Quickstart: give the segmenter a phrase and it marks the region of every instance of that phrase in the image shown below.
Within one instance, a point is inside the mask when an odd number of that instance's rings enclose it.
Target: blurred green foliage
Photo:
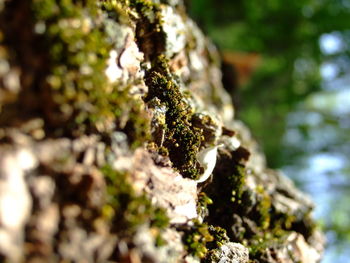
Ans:
[[[320,49],[319,40],[322,34],[350,28],[349,9],[343,6],[350,1],[326,0],[306,0],[294,1],[272,0],[263,1],[253,0],[238,0],[234,1],[226,0],[217,1],[209,0],[191,0],[190,5],[190,12],[195,19],[221,49],[239,52],[258,53],[263,57],[263,62],[248,84],[232,95],[238,97],[240,107],[238,112],[239,118],[247,123],[262,146],[270,166],[276,168],[285,165],[288,161],[285,154],[281,154],[282,139],[286,129],[286,116],[291,111],[308,95],[320,89],[321,79],[319,67],[325,58]]]

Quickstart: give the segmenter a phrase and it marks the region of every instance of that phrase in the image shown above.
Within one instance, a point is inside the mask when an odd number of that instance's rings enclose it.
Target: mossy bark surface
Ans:
[[[320,262],[323,248],[323,238],[311,216],[313,205],[307,196],[295,188],[292,182],[278,172],[267,168],[263,156],[247,128],[234,117],[234,108],[228,95],[221,83],[220,58],[214,46],[187,15],[183,1],[131,0],[59,0],[0,0],[0,257],[7,262],[253,262]],[[200,180],[204,174],[212,174],[207,180]]]

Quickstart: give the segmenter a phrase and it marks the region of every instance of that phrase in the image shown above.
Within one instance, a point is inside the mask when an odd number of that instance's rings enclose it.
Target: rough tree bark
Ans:
[[[323,248],[323,236],[317,229],[310,215],[314,206],[307,196],[295,188],[292,182],[278,172],[267,168],[264,159],[246,127],[235,118],[231,99],[222,87],[219,56],[215,48],[186,14],[182,0],[20,0],[0,0],[0,256],[6,262],[288,262],[319,262]]]

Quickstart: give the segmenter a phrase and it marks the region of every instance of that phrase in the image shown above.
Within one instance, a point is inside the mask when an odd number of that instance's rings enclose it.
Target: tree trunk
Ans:
[[[0,255],[5,262],[280,262],[320,262],[323,246],[323,238],[311,217],[313,205],[307,196],[295,188],[292,182],[277,171],[269,170],[247,128],[235,118],[231,99],[222,87],[219,55],[214,46],[186,14],[183,0],[107,0],[103,1],[85,0],[0,0]]]

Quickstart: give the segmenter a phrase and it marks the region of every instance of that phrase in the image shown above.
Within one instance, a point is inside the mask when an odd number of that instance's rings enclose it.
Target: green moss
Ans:
[[[183,242],[187,251],[191,254],[199,258],[203,258],[205,257],[208,250],[206,246],[208,242],[210,242],[214,241],[214,238],[210,233],[208,229],[208,225],[204,223],[199,223],[198,221],[194,221],[194,224],[189,230],[185,231],[183,238]]]
[[[210,225],[208,228],[209,233],[213,236],[213,241],[208,243],[207,246],[210,249],[215,249],[220,247],[225,243],[229,242],[229,238],[228,238],[226,230],[218,226],[216,226]]]
[[[241,223],[235,221],[236,217],[234,215],[243,216],[245,212],[244,209],[248,206],[244,201],[246,198],[244,194],[246,189],[245,184],[245,180],[246,174],[244,165],[236,162],[233,155],[236,153],[231,154],[220,154],[215,169],[212,183],[207,185],[203,190],[214,203],[208,207],[209,213],[208,217],[206,219],[210,224],[219,226],[226,229],[229,237],[234,241],[242,242],[242,228]]]
[[[245,183],[245,167],[242,165],[238,164],[234,167],[234,171],[228,178],[228,180],[232,190],[231,193],[231,198],[230,200],[235,203],[241,204],[241,200],[243,191],[243,187]]]
[[[191,254],[201,259],[205,262],[212,262],[207,260],[213,256],[212,251],[221,247],[225,243],[230,241],[226,233],[226,230],[222,228],[217,226],[209,225],[206,223],[201,223],[194,219],[194,224],[191,228],[184,232],[183,240],[186,250]]]
[[[256,211],[256,219],[258,226],[260,226],[264,230],[269,228],[271,217],[270,219],[271,211],[271,198],[267,192],[263,189],[263,186],[259,185],[256,189],[256,194],[257,204],[255,209]]]
[[[276,213],[272,206],[270,195],[260,186],[253,190],[245,186],[245,177],[246,177],[244,164],[235,163],[232,159],[234,159],[234,151],[231,156],[227,155],[220,155],[214,175],[212,184],[207,186],[203,190],[213,202],[208,208],[209,214],[205,219],[210,224],[215,224],[226,230],[231,241],[239,242],[250,248],[252,257],[260,262],[261,256],[265,255],[266,250],[275,247],[284,242],[284,237],[292,230],[296,230],[294,217],[290,215],[281,215]],[[207,253],[206,262],[214,262],[218,252],[213,250]],[[214,240],[218,239],[214,236]]]
[[[145,142],[151,140],[150,129],[150,121],[149,117],[146,112],[144,104],[139,100],[132,99],[128,98],[128,100],[122,99],[126,97],[120,96],[118,102],[118,108],[122,109],[123,114],[126,115],[127,113],[127,121],[125,126],[121,128],[121,122],[120,124],[121,118],[117,119],[117,123],[119,124],[119,128],[125,132],[128,136],[129,141],[132,149],[134,149],[140,146]],[[126,113],[126,109],[129,109],[129,112]]]
[[[104,71],[106,67],[106,62],[110,48],[106,40],[106,36],[101,28],[96,25],[90,24],[90,19],[94,19],[97,7],[92,4],[93,1],[74,1],[67,0],[59,2],[50,0],[36,0],[32,6],[35,20],[45,23],[46,32],[43,38],[44,48],[49,50],[47,85],[50,89],[46,91],[50,93],[51,105],[62,120],[66,121],[74,119],[77,123],[81,124],[88,120],[97,121],[109,114],[105,110],[100,108],[108,104],[106,97],[107,93],[105,89],[107,81]],[[45,12],[45,9],[56,10],[51,12]]]
[[[148,198],[144,195],[137,195],[128,181],[128,174],[124,172],[120,172],[116,171],[109,166],[105,166],[102,171],[106,179],[107,187],[107,203],[102,209],[104,216],[110,220],[112,225],[112,230],[117,232],[121,236],[125,235],[128,236],[132,235],[137,228],[139,226],[146,223],[150,225],[150,227],[160,230],[168,226],[169,220],[164,210],[154,206]]]
[[[209,229],[208,227],[209,232],[213,237],[213,241],[208,243],[207,244],[208,251],[205,257],[206,258],[203,258],[201,262],[206,263],[208,263],[219,262],[220,258],[220,252],[218,253],[219,248],[224,244],[230,241],[226,233],[225,229],[219,227],[209,226]]]
[[[130,18],[133,17],[128,6],[127,0],[102,0],[100,4],[101,4],[101,9],[108,14],[108,17],[116,21],[119,21],[120,23],[130,25]]]
[[[159,5],[148,0],[130,0],[130,7],[139,15],[135,18],[136,26],[136,33],[137,41],[139,48],[145,55],[145,59],[150,61],[154,59],[165,51],[165,43],[166,37],[162,29],[162,23],[163,23]]]
[[[204,218],[209,214],[208,205],[214,204],[213,203],[213,202],[204,192],[200,192],[198,195],[197,207],[197,211],[198,215],[202,218]]]
[[[297,231],[296,219],[293,215],[277,213],[273,208],[271,201],[271,196],[266,192],[262,186],[258,186],[254,191],[245,186],[245,169],[244,164],[231,162],[233,157],[221,155],[218,161],[217,167],[214,173],[213,183],[203,190],[214,203],[208,207],[209,213],[206,219],[210,224],[216,224],[227,230],[231,240],[242,243],[249,247],[253,247],[257,250],[263,250],[265,244],[265,248],[272,244],[277,244],[281,242],[283,237],[291,230]],[[301,221],[298,225],[302,229],[302,225]]]
[[[146,75],[146,83],[149,88],[149,91],[144,101],[148,102],[156,98],[166,106],[165,123],[166,123],[165,134],[165,139],[163,146],[167,148],[170,158],[174,165],[174,167],[178,169],[183,176],[195,179],[199,178],[199,166],[196,157],[200,147],[202,138],[202,131],[192,125],[192,110],[187,103],[186,103],[178,85],[174,80],[171,75],[168,68],[167,62],[164,56],[159,56],[153,63],[151,70],[148,71]]]
[[[250,218],[255,221],[257,227],[256,232],[247,234],[242,237],[249,248],[251,262],[269,262],[267,259],[269,253],[274,253],[274,250],[279,250],[285,247],[288,243],[287,239],[290,233],[295,231],[300,233],[307,239],[311,234],[313,232],[312,225],[309,215],[307,213],[301,216],[303,220],[298,220],[296,215],[288,213],[280,213],[275,210],[271,202],[271,197],[260,184],[255,190],[254,194],[255,194],[256,203],[253,209],[249,213],[243,216]],[[297,262],[292,255],[290,255],[291,259],[296,262]]]
[[[193,220],[194,225],[189,229],[184,232],[183,240],[185,245],[186,250],[191,254],[199,258],[204,262],[217,262],[218,259],[213,261],[213,259],[216,255],[215,250],[221,247],[225,243],[230,241],[227,235],[226,230],[218,226],[209,225],[208,223],[204,222],[200,222],[197,220]],[[198,196],[197,211],[203,219],[208,214],[208,210],[207,206],[212,204],[214,202],[202,191]]]
[[[159,147],[159,151],[158,149],[159,154],[163,155],[164,156],[169,156],[169,152],[167,148],[163,147]]]
[[[41,23],[45,29],[45,34],[39,36],[40,40],[41,50],[47,50],[45,76],[40,86],[43,99],[46,103],[41,106],[46,116],[46,123],[54,133],[53,135],[70,134],[77,136],[84,133],[96,132],[103,133],[116,129],[124,131],[128,136],[129,142],[134,149],[150,139],[150,121],[144,108],[144,103],[140,97],[131,96],[129,91],[133,83],[129,85],[123,85],[109,82],[105,74],[110,50],[120,42],[125,40],[109,29],[104,23],[106,19],[102,20],[103,12],[109,16],[108,23],[116,26],[121,23],[131,22],[130,13],[125,1],[104,1],[100,2],[91,0],[82,1],[65,0],[61,1],[45,0],[34,0],[32,6],[34,23]]]
[[[130,0],[130,6],[139,16],[135,18],[136,26],[136,36],[139,49],[145,54],[145,59],[152,61],[151,69],[147,70],[145,81],[149,91],[144,100],[149,103],[148,106],[152,109],[152,101],[158,100],[161,105],[166,106],[165,123],[156,123],[162,131],[157,131],[154,140],[158,143],[159,149],[159,153],[163,155],[168,155],[174,166],[183,176],[195,179],[199,178],[199,165],[196,158],[201,142],[201,130],[192,125],[192,118],[193,112],[185,101],[184,96],[181,92],[179,87],[169,70],[168,62],[164,55],[165,45],[165,35],[161,28],[162,22],[159,5],[147,0]],[[159,141],[159,137],[164,137],[164,141]],[[159,132],[164,133],[159,136]]]
[[[208,251],[206,255],[200,262],[207,263],[219,262],[220,258],[219,255],[222,253],[218,252],[219,248],[225,243],[229,242],[229,239],[226,233],[226,230],[222,228],[218,227],[213,227],[215,226],[210,225],[208,229],[210,234],[213,236],[213,241],[208,243],[207,242],[207,247]]]
[[[249,244],[249,257],[252,262],[257,262],[253,260],[257,260],[259,262],[265,263],[269,263],[268,257],[267,253],[274,253],[274,250],[278,250],[287,246],[288,242],[287,240],[288,236],[288,232],[286,230],[282,235],[278,236],[271,235],[267,234],[261,237],[255,237],[250,239]],[[290,255],[292,259],[293,259],[293,255]],[[292,262],[296,262],[298,261],[294,261]]]
[[[135,8],[139,13],[144,14],[148,12],[152,12],[155,11],[154,9],[158,8],[158,5],[154,3],[150,0],[131,0],[130,3],[131,6]]]
[[[231,241],[242,243],[250,249],[250,258],[256,262],[268,262],[263,260],[268,257],[267,253],[273,253],[274,249],[279,249],[287,244],[286,238],[292,230],[301,233],[307,238],[310,228],[306,227],[310,222],[305,222],[288,213],[282,214],[275,210],[273,206],[270,194],[261,186],[251,189],[245,185],[246,172],[244,162],[239,161],[236,154],[240,154],[242,151],[238,152],[234,151],[229,154],[220,153],[212,182],[201,190],[213,201],[211,205],[207,207],[209,213],[204,219],[209,224],[216,225],[226,230]],[[216,250],[211,247],[212,242],[206,242],[207,253],[203,260],[205,262],[217,262],[220,251]],[[221,239],[209,231],[214,240]],[[301,218],[307,218],[306,213]],[[203,202],[200,197],[199,201]]]
[[[197,113],[193,115],[192,120],[193,125],[198,128],[202,130],[203,137],[202,141],[205,142],[205,146],[210,146],[215,145],[219,135],[218,130],[220,130],[219,124],[213,120],[214,119],[210,116],[202,113]]]

